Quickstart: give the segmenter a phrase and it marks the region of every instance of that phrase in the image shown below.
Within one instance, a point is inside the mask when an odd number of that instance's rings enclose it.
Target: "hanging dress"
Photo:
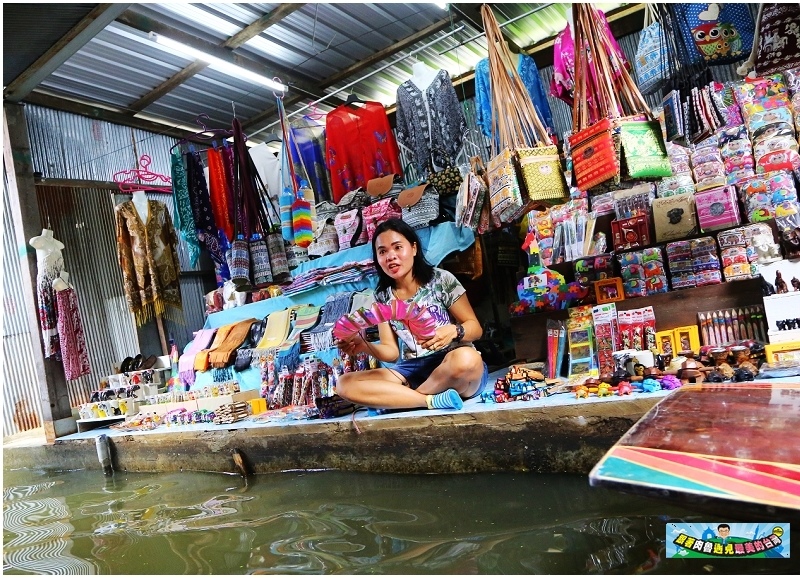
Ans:
[[[177,252],[177,236],[165,204],[159,201],[148,200],[148,216],[145,223],[140,217],[133,202],[127,201],[115,207],[115,213],[118,259],[122,272],[125,295],[130,310],[134,314],[137,326],[141,326],[155,315],[166,315],[176,320],[182,319],[178,313],[182,310],[182,304],[179,279],[180,267]]]
[[[426,175],[431,159],[437,167],[446,167],[453,164],[463,144],[464,137],[468,130],[464,113],[448,73],[444,70],[439,70],[430,85],[421,90],[413,80],[408,80],[399,85],[396,93],[397,103],[397,141],[413,151],[413,163],[418,175]]]
[[[91,372],[85,338],[78,306],[76,291],[71,287],[55,292],[58,312],[57,327],[60,340],[60,349],[66,380],[72,381]]]
[[[53,281],[58,277],[64,269],[63,256],[60,249],[55,247],[49,248],[33,245],[37,250],[37,295],[38,313],[44,346],[44,354],[46,358],[54,357],[58,359],[61,352],[57,327],[58,315],[55,296],[52,286]]]

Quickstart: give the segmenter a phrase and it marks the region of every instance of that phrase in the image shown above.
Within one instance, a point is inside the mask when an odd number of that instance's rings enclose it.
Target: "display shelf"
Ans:
[[[609,246],[606,252],[609,253],[613,252],[615,256],[621,254],[632,252],[642,251],[648,248],[657,247],[663,247],[667,244],[673,242],[692,240],[710,236],[717,240],[718,235],[725,232],[752,224],[753,223],[744,223],[722,229],[700,233],[683,238],[660,242],[652,243],[645,246],[615,251],[611,242],[611,238],[610,223],[612,219],[608,219],[608,230],[599,228],[596,224],[595,233],[600,232],[606,233]],[[583,256],[578,259],[571,261],[567,261],[551,265],[549,268],[562,274],[569,281],[574,279],[574,265],[575,261],[592,256]],[[773,237],[776,242],[781,238],[775,220],[763,221],[772,229]],[[614,267],[615,275],[619,276],[619,262],[614,258]],[[599,224],[602,217],[613,217],[613,215],[604,215],[597,219]],[[719,247],[717,243],[717,250],[719,253]]]
[[[762,304],[761,279],[747,279],[745,280],[691,288],[623,300],[615,303],[618,311],[634,309],[650,306],[654,307],[656,318],[657,330],[662,331],[684,326],[697,325],[697,313],[702,311]],[[547,359],[546,324],[548,319],[564,320],[568,318],[568,310],[538,312],[510,318],[510,323],[516,358],[534,361]]]
[[[317,285],[303,292],[271,298],[237,307],[208,315],[204,328],[215,328],[251,318],[262,319],[274,311],[287,308],[294,305],[306,304],[322,306],[328,296],[345,291],[359,291],[377,286],[377,275],[355,282],[326,285]],[[465,250],[474,243],[475,236],[472,230],[466,227],[458,227],[452,222],[446,222],[430,227],[417,230],[424,253],[429,262],[436,266],[451,253]],[[361,261],[372,258],[372,250],[370,245],[363,245],[303,263],[291,273],[296,276],[315,268],[340,266],[347,262]]]
[[[111,416],[103,418],[98,418],[80,419],[76,420],[79,433],[87,431],[101,427],[105,427],[114,423],[118,423],[125,420],[126,416],[124,414],[119,416]]]

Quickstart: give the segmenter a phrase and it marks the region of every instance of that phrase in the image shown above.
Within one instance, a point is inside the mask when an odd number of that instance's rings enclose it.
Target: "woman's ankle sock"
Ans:
[[[426,398],[428,409],[452,409],[461,410],[463,407],[463,402],[457,391],[453,389],[449,389],[436,395],[427,395]]]

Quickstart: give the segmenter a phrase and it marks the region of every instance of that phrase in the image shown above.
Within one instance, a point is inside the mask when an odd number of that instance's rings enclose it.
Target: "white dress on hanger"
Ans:
[[[64,262],[62,252],[64,244],[54,238],[52,229],[43,229],[42,234],[29,240],[29,244],[36,249],[37,265],[37,295],[38,313],[44,346],[44,354],[46,358],[60,357],[60,346],[57,326],[58,316],[56,301],[52,285],[54,281],[64,269]]]

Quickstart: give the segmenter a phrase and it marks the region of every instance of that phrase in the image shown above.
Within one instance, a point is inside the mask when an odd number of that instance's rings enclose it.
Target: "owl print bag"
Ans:
[[[689,3],[685,4],[675,4],[671,7],[675,12],[678,26],[686,47],[690,52],[694,49],[692,62],[703,60],[712,65],[730,64],[741,61],[748,57],[752,48],[755,30],[755,24],[748,5],[744,3]]]

